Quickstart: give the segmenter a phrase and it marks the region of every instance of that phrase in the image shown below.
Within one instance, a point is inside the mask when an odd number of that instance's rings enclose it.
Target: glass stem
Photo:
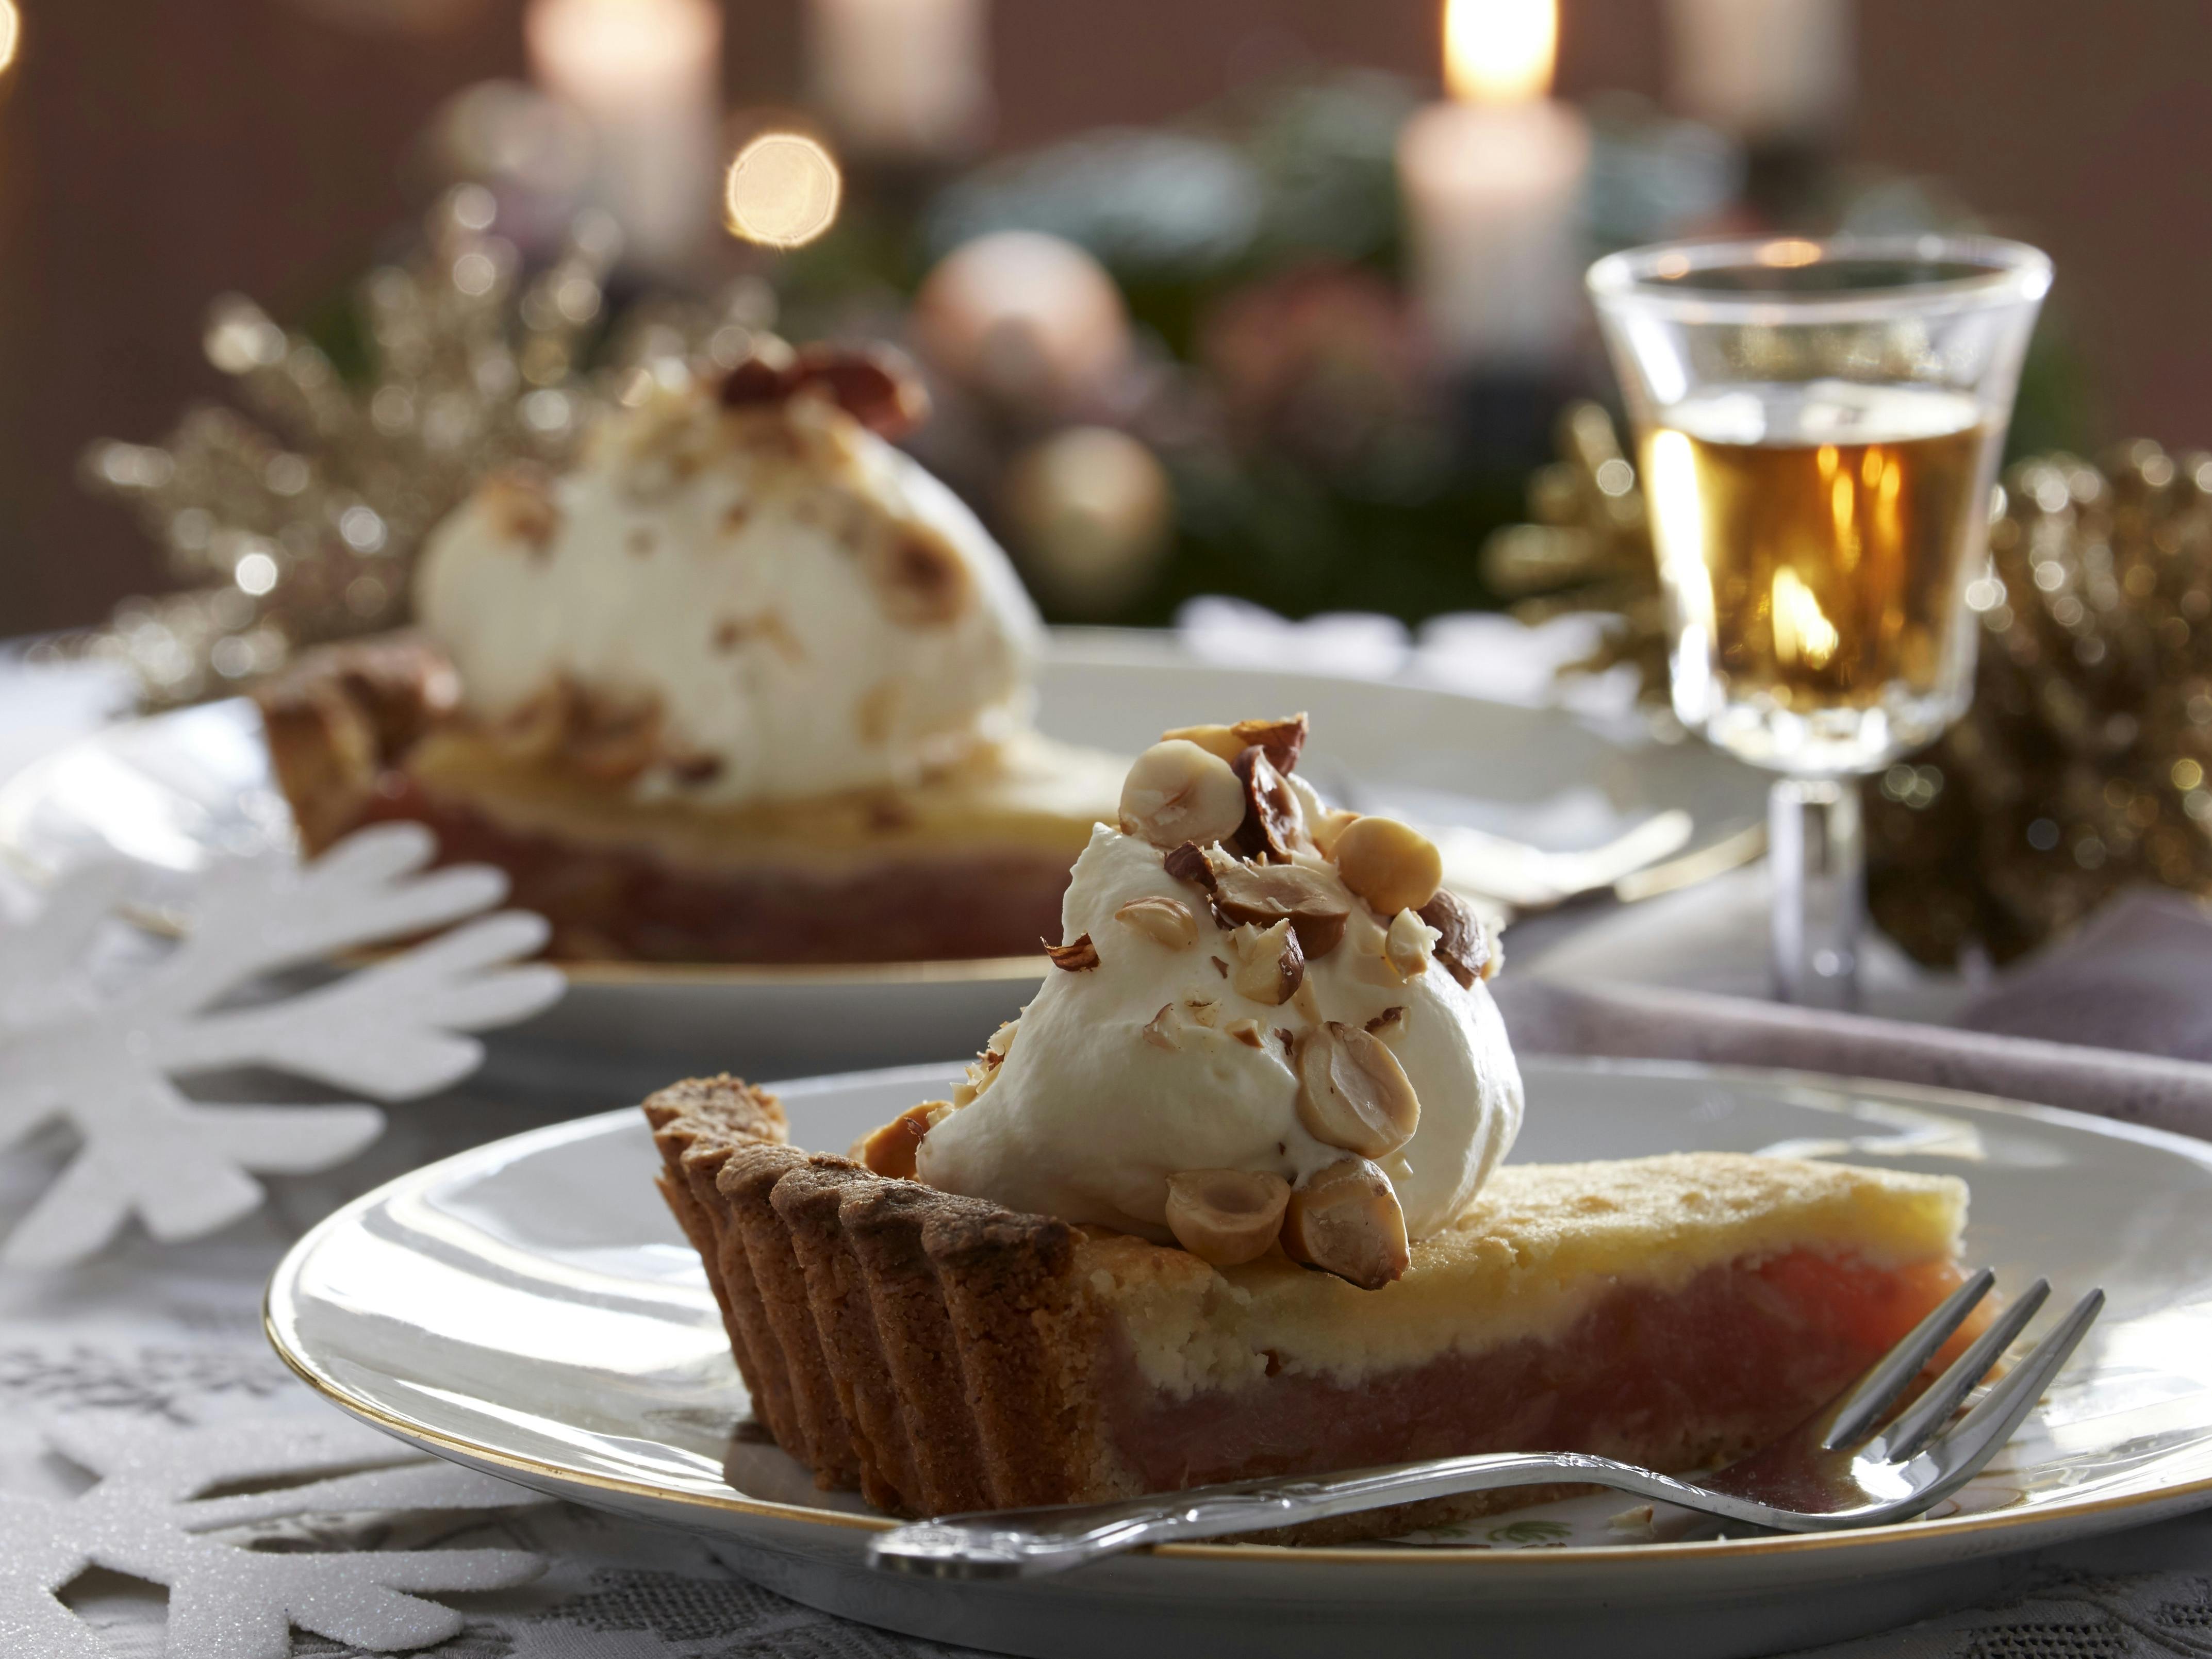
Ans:
[[[1769,860],[1771,884],[1771,953],[1775,994],[1778,1000],[1813,1007],[1855,1010],[1859,1004],[1858,956],[1864,913],[1864,851],[1857,779],[1784,779],[1772,785],[1769,802]]]

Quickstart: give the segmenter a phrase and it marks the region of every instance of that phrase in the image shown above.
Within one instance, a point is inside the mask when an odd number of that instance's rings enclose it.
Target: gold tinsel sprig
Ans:
[[[249,299],[228,295],[212,307],[203,343],[209,362],[231,379],[252,418],[222,405],[194,408],[159,446],[98,441],[83,456],[84,481],[131,507],[188,591],[125,604],[106,629],[56,642],[56,651],[116,659],[134,670],[149,705],[189,702],[276,669],[306,644],[388,628],[404,619],[410,564],[425,534],[488,470],[519,459],[556,465],[571,452],[598,401],[582,371],[582,349],[602,318],[605,278],[619,251],[619,232],[600,215],[580,218],[556,259],[526,281],[515,248],[494,233],[495,198],[480,186],[461,185],[441,198],[414,258],[370,271],[356,294],[368,361],[366,377],[349,381],[313,340],[280,326]]]
[[[1624,453],[1613,420],[1601,404],[1579,401],[1562,411],[1556,434],[1560,459],[1538,470],[1529,483],[1530,523],[1504,527],[1489,537],[1480,555],[1481,573],[1490,590],[1510,602],[1514,615],[1534,625],[1567,611],[1604,611],[1616,617],[1595,657],[1570,665],[1567,673],[1601,673],[1625,661],[1638,670],[1644,702],[1655,711],[1667,709],[1668,647],[1666,618],[1645,508],[1635,467]]]
[[[2062,453],[2024,461],[2007,472],[1990,532],[1991,564],[1966,594],[1982,637],[1972,708],[1938,744],[1867,781],[1870,907],[1878,923],[1921,960],[1948,964],[1972,951],[2005,961],[2071,927],[2120,887],[2147,881],[2212,896],[2212,454],[2175,455],[2141,441],[2092,462]],[[1581,404],[1562,421],[1560,459],[1531,482],[1531,524],[1501,532],[1484,550],[1486,575],[1532,622],[1569,608],[1611,611],[1619,619],[1600,658],[1567,672],[1637,663],[1648,702],[1668,700],[1667,633],[1656,564],[1634,474],[1602,410]]]
[[[2111,453],[2100,466],[2066,454],[2027,460],[2009,471],[1990,537],[1992,570],[1968,590],[1984,634],[1973,708],[1933,750],[1869,782],[1870,902],[1882,926],[1924,961],[1948,962],[1977,947],[2003,961],[2075,925],[2118,888],[2146,880],[2199,894],[2212,893],[2212,465],[2208,454],[2173,455],[2141,441]]]

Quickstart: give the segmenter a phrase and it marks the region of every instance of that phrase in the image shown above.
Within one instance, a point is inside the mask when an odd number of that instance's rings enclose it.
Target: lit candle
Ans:
[[[1397,161],[1406,212],[1413,290],[1436,342],[1451,362],[1537,369],[1558,357],[1580,317],[1581,193],[1591,145],[1587,125],[1577,112],[1548,98],[1558,43],[1556,0],[1446,0],[1443,35],[1448,100],[1418,111],[1401,134]]]
[[[851,150],[885,157],[926,160],[954,156],[975,146],[990,118],[986,0],[808,0],[806,40],[813,94]]]
[[[1668,0],[1671,101],[1684,112],[1753,142],[1818,138],[1838,124],[1850,99],[1851,22],[1850,0]]]
[[[629,254],[639,265],[663,270],[681,267],[704,243],[719,210],[720,13],[711,0],[533,0],[525,27],[533,69],[542,86],[577,107],[592,125],[599,145],[599,198],[626,231]]]

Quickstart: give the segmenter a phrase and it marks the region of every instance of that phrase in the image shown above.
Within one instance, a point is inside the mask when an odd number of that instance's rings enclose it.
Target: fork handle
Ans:
[[[1237,1482],[1100,1504],[978,1513],[909,1523],[878,1536],[868,1547],[872,1565],[914,1574],[954,1578],[1029,1577],[1055,1573],[1139,1547],[1264,1530],[1433,1498],[1535,1485],[1592,1484],[1752,1522],[1770,1510],[1613,1460],[1574,1453],[1507,1453],[1437,1459],[1372,1468],[1327,1477],[1289,1476]]]

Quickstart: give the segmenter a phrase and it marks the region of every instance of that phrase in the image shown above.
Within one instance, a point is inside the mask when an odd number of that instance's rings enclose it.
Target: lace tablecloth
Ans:
[[[275,1181],[267,1208],[209,1241],[162,1249],[139,1236],[85,1267],[37,1273],[0,1269],[0,1496],[70,1494],[87,1483],[45,1449],[39,1431],[52,1417],[90,1413],[96,1422],[193,1424],[330,1413],[273,1358],[258,1328],[261,1286],[287,1245],[339,1202],[420,1163],[535,1125],[623,1103],[503,1089],[493,1075],[450,1094],[392,1109],[390,1133],[365,1156],[327,1176]],[[345,1537],[347,1548],[493,1544],[543,1553],[550,1571],[527,1588],[449,1597],[465,1614],[463,1632],[430,1650],[446,1659],[739,1659],[740,1656],[890,1656],[956,1652],[820,1614],[753,1586],[725,1568],[703,1540],[565,1505],[538,1503]],[[2013,1598],[1828,1650],[1834,1655],[1905,1655],[1915,1659],[2106,1659],[2136,1654],[2212,1654],[2212,1513],[2048,1554],[2028,1564]],[[118,1659],[155,1659],[164,1652],[164,1601],[156,1589],[98,1571],[73,1585],[68,1598]],[[8,768],[95,714],[99,700],[33,696],[0,675],[0,769]],[[58,1133],[0,1156],[0,1228],[17,1218],[50,1181],[69,1149]],[[303,1634],[294,1654],[333,1659],[356,1650]]]

